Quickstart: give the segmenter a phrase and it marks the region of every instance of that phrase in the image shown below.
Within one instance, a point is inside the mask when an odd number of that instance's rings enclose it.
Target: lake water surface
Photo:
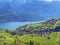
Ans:
[[[39,23],[41,21],[36,21],[38,22],[12,22],[4,23],[0,23],[0,29],[5,29],[14,30],[20,26],[27,25],[25,24],[30,24]]]

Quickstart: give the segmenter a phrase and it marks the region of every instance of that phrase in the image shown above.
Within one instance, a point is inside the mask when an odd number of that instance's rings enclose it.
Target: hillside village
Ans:
[[[25,33],[29,34],[27,33],[32,34],[44,35],[48,33],[49,31],[49,33],[54,32],[56,32],[60,31],[60,19],[52,19],[50,20],[49,20],[45,22],[33,24],[22,26],[16,29],[19,33],[20,31],[20,34],[27,34]]]

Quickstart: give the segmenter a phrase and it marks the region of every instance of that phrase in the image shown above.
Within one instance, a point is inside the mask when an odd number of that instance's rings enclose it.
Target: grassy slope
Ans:
[[[19,40],[21,40],[23,42],[28,42],[28,44],[30,40],[34,41],[34,44],[39,43],[42,45],[49,45],[47,44],[52,45],[58,45],[59,38],[60,34],[59,36],[60,32],[55,32],[49,35],[50,39],[46,39],[48,38],[48,36],[44,37],[38,36],[33,37],[30,35],[18,36]],[[0,43],[4,43],[4,42],[8,43],[12,43],[15,39],[15,35],[14,37],[10,37],[11,35],[7,33],[2,32],[1,34],[0,32],[0,35],[7,36],[6,40],[5,38],[0,38]]]

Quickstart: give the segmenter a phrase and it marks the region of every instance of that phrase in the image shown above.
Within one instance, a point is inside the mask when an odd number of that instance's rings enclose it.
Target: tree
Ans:
[[[13,31],[12,30],[11,35],[15,35],[17,34]]]
[[[6,43],[3,44],[6,45]]]
[[[34,42],[30,40],[29,45],[34,45]]]
[[[50,39],[50,37],[46,38],[49,39]]]
[[[7,30],[4,32],[9,33],[12,31]]]

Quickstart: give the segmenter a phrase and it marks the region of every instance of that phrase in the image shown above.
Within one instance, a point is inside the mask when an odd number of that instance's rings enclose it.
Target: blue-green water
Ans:
[[[0,23],[0,29],[5,29],[14,30],[20,26],[22,26],[28,24],[38,23],[39,21],[35,22],[12,22],[4,23]]]

